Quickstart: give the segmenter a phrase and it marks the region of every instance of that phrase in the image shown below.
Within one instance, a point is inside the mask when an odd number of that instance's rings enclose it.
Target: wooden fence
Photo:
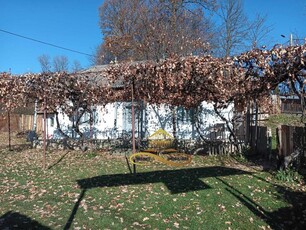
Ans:
[[[207,144],[207,152],[210,156],[211,155],[228,154],[237,153],[242,151],[244,144],[244,142],[241,142],[237,143],[238,146],[238,150],[237,147],[233,142],[227,141],[223,141],[221,142],[214,142]]]
[[[284,157],[289,155],[293,153],[297,148],[301,148],[301,149],[305,148],[305,136],[304,129],[306,129],[302,127],[298,127],[290,126],[283,125],[278,127],[277,131],[278,139],[278,143],[279,155]]]
[[[196,142],[193,140],[183,140],[178,142],[178,149],[182,150],[185,152],[196,155],[215,155],[230,154],[234,153],[241,152],[244,146],[244,142],[240,141],[235,145],[233,142],[224,140],[208,140],[204,142]]]
[[[268,153],[268,142],[267,131],[267,127],[263,126],[257,126],[257,131],[255,126],[250,126],[250,145],[252,149],[253,149],[255,153],[264,155]]]
[[[7,114],[2,113],[0,116],[0,131],[3,132],[7,132],[8,130],[8,121],[10,120],[10,126],[11,132],[19,132],[23,131],[32,130],[33,129],[34,117],[33,115],[19,114],[10,114],[10,119],[9,119]],[[43,130],[43,119],[41,115],[37,115],[37,132],[42,132]]]

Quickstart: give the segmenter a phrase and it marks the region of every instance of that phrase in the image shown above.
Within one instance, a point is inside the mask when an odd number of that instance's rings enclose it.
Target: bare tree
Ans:
[[[215,8],[215,1],[201,0],[110,0],[106,0],[100,8],[100,26],[101,30],[104,35],[104,42],[97,50],[97,63],[101,65],[101,56],[103,62],[109,63],[110,59],[114,59],[115,57],[119,60],[146,60],[151,59],[158,60],[175,54],[180,56],[194,54],[202,54],[206,52],[209,47],[208,44],[211,40],[212,36],[212,24],[204,15],[203,10],[210,10]]]
[[[54,72],[68,72],[68,68],[69,64],[68,58],[65,56],[57,56],[53,58],[53,68]]]
[[[221,19],[221,23],[219,44],[220,44],[219,48],[221,56],[229,56],[237,54],[246,50],[250,48],[257,48],[264,45],[268,45],[269,41],[268,36],[272,29],[272,27],[267,24],[267,16],[259,15],[258,13],[253,21],[251,21],[244,12],[243,6],[244,0],[220,0],[220,4],[219,15]]]
[[[81,70],[82,68],[82,67],[79,61],[78,60],[74,60],[72,64],[72,72],[76,73],[77,72]]]
[[[152,48],[149,53],[151,53],[158,49],[159,53],[155,54],[155,59],[167,57],[173,55],[185,56],[195,54],[199,55],[206,54],[210,48],[209,43],[211,43],[213,36],[212,22],[204,16],[203,8],[198,5],[200,2],[203,4],[208,2],[206,1],[183,1],[173,0],[169,1],[164,1],[164,3],[156,5],[155,7],[157,14],[152,18],[160,18],[148,33],[154,36],[148,36]],[[193,4],[192,7],[188,4]]]
[[[269,39],[268,36],[269,34],[272,30],[272,26],[270,26],[266,24],[267,20],[267,15],[263,16],[259,14],[257,14],[253,22],[251,22],[250,31],[249,29],[248,35],[251,45],[254,48],[262,47],[263,46],[267,46],[267,43],[269,43]]]
[[[292,32],[290,36],[291,36],[291,41],[290,40],[288,41],[289,45],[291,43],[291,45],[301,45],[306,44],[306,37],[303,37],[300,33],[300,32],[296,30]]]
[[[245,38],[247,37],[250,25],[246,16],[243,9],[243,0],[221,0],[220,5],[220,11],[219,15],[220,15],[222,21],[220,39],[220,47],[222,55],[229,56],[244,49],[246,44],[245,43]]]
[[[145,10],[145,7],[141,6],[143,1],[139,0],[106,0],[100,8],[100,26],[101,30],[104,35],[104,41],[102,45],[98,48],[98,52],[108,53],[107,56],[118,57],[121,59],[126,59],[130,56],[135,58],[136,54],[133,54],[133,49],[131,49],[131,44],[133,40],[136,36],[137,27],[140,23],[141,10]],[[97,58],[101,58],[98,53]]]
[[[47,72],[51,72],[51,68],[50,57],[48,55],[44,54],[40,56],[39,55],[38,60],[39,61],[41,68],[42,72],[46,73]]]

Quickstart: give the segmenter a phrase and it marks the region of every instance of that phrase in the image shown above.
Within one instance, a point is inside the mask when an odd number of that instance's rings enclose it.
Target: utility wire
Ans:
[[[29,40],[46,45],[61,49],[72,52],[88,56],[93,57],[95,57],[95,55],[88,54],[86,53],[71,49],[60,46],[50,43],[39,40],[32,38],[28,37],[18,34],[14,33],[4,30],[0,29],[0,32],[6,33],[11,35],[15,36]]]

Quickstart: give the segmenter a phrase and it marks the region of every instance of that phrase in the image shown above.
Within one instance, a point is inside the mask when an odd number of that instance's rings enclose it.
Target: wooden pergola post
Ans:
[[[92,104],[90,107],[90,111],[91,111],[89,120],[90,124],[90,150],[93,151],[93,130],[94,114],[94,110],[92,108]]]
[[[135,154],[136,152],[135,135],[135,118],[134,101],[134,82],[133,80],[131,88],[132,104],[132,153]],[[133,172],[135,175],[136,171],[136,166],[137,165],[133,164]]]
[[[43,168],[46,169],[46,130],[47,126],[46,124],[47,120],[47,116],[46,115],[47,111],[45,110],[47,110],[46,101],[46,97],[44,97],[44,109],[43,107],[44,113],[44,127],[43,142],[44,142],[43,145],[43,150],[44,148],[43,155]]]
[[[12,150],[11,145],[11,126],[10,115],[11,117],[10,107],[7,113],[8,119],[8,132],[9,146],[9,151],[11,151]]]

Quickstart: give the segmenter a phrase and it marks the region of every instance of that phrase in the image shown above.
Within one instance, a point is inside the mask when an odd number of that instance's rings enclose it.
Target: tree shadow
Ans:
[[[68,154],[69,153],[71,152],[69,151],[66,152],[66,153],[61,156],[58,160],[51,164],[48,168],[49,169],[53,168],[55,166],[61,162]]]
[[[34,229],[47,230],[51,230],[51,228],[44,226],[38,222],[24,215],[17,212],[9,211],[0,217],[0,229]]]
[[[262,219],[267,222],[267,221],[269,218],[266,211],[258,204],[241,192],[237,189],[235,188],[225,181],[218,177],[215,178],[227,186],[226,187],[225,190],[231,194],[238,200],[246,207],[256,215]]]
[[[280,221],[280,226],[282,227],[278,229],[306,229],[306,192],[293,191],[287,188],[278,185],[277,189],[279,193],[279,198],[284,200],[289,203],[289,206],[281,208],[275,211],[270,213],[272,219]]]
[[[76,202],[73,208],[69,218],[63,229],[66,230],[70,229],[71,225],[76,214],[81,202],[85,195],[86,191],[86,189],[83,189],[80,194],[77,201]]]
[[[292,191],[287,188],[274,184],[277,188],[279,194],[278,199],[282,199],[286,201],[289,205],[286,207],[281,208],[275,211],[270,212],[266,210],[257,203],[223,180],[217,177],[217,179],[227,186],[226,190],[231,194],[238,200],[254,214],[266,222],[272,229],[281,230],[286,229],[290,230],[297,229],[306,229],[306,192],[296,192]]]

